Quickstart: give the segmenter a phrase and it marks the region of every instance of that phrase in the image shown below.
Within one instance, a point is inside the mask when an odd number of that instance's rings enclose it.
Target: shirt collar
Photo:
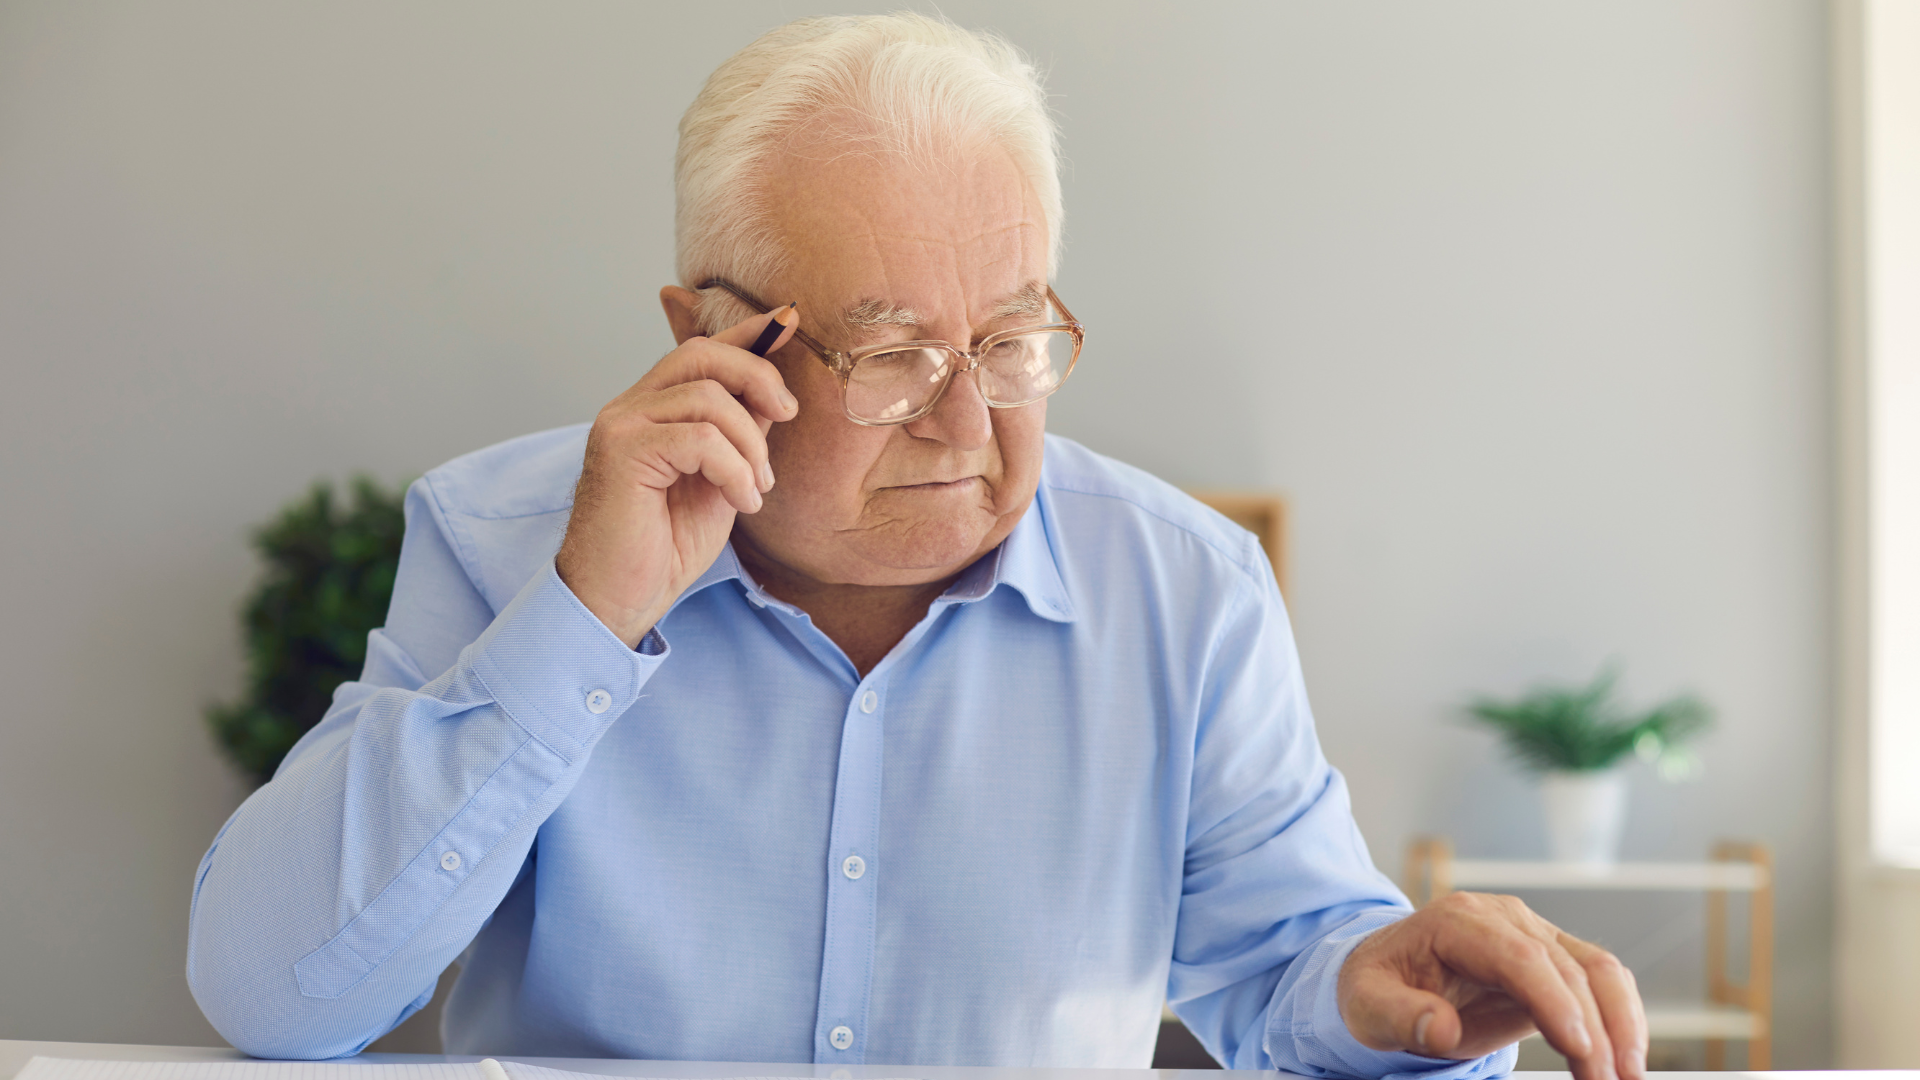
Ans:
[[[1048,503],[1043,488],[1008,537],[998,547],[967,570],[948,591],[946,596],[965,603],[985,597],[1002,584],[1018,591],[1034,614],[1054,622],[1069,623],[1075,621],[1075,610],[1060,571]]]
[[[1018,591],[1034,614],[1054,622],[1072,623],[1076,614],[1060,571],[1045,499],[1039,494],[1004,542],[967,569],[936,602],[969,603],[982,599],[1004,584]],[[760,607],[772,607],[795,615],[801,612],[767,593],[740,564],[730,540],[710,567],[677,598],[668,613],[695,594],[724,581],[738,581],[749,602]]]

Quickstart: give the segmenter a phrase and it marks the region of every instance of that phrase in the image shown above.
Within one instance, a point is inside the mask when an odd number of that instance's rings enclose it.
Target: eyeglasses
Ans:
[[[1076,362],[1084,340],[1084,330],[1049,287],[1044,287],[1047,301],[1060,320],[990,334],[968,351],[943,340],[920,340],[867,346],[848,352],[830,349],[796,327],[794,338],[817,356],[841,382],[844,414],[853,422],[865,426],[887,426],[911,422],[930,413],[956,375],[978,370],[977,386],[989,407],[1014,409],[1047,398],[1065,382]],[[721,288],[762,315],[772,309],[725,280],[711,279],[698,289]]]

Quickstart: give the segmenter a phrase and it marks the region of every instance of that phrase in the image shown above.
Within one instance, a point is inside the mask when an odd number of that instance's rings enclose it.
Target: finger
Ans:
[[[798,413],[798,402],[788,390],[778,366],[717,337],[713,338],[691,338],[668,354],[631,389],[634,394],[656,392],[681,383],[709,379],[719,382],[732,394],[742,398],[750,410],[772,420],[783,421],[792,419]],[[764,322],[766,317],[757,315],[756,320]]]
[[[771,489],[774,483],[762,420],[755,417],[717,382],[709,379],[677,385],[645,397],[639,405],[640,413],[655,424],[707,422],[714,425],[752,467],[759,490],[763,493]]]
[[[719,490],[737,512],[754,513],[760,509],[762,500],[750,465],[714,425],[702,422],[658,426],[652,440],[660,455],[673,470],[684,476],[698,475]]]
[[[752,354],[763,358],[787,339],[789,331],[798,324],[798,303],[790,303],[784,307],[771,312],[767,323],[747,349]]]
[[[1352,1003],[1345,1016],[1350,1031],[1363,1045],[1385,1052],[1405,1050],[1431,1057],[1449,1057],[1460,1044],[1463,1027],[1459,1014],[1444,997],[1406,984],[1391,967],[1377,967],[1360,974],[1354,982]]]
[[[1586,1014],[1550,952],[1547,943],[1521,929],[1508,917],[1479,917],[1453,924],[1435,943],[1435,952],[1447,966],[1475,981],[1502,990],[1520,1002],[1551,1046],[1568,1057],[1584,1059],[1593,1051]]]
[[[1593,944],[1562,932],[1558,934],[1558,942],[1584,968],[1610,1042],[1617,1073],[1628,1080],[1644,1080],[1649,1038],[1644,1008],[1633,973],[1611,953]]]
[[[1585,968],[1559,942],[1556,930],[1553,938],[1546,947],[1563,980],[1579,1002],[1587,1035],[1588,1052],[1583,1055],[1575,1055],[1562,1050],[1570,1059],[1569,1063],[1577,1080],[1617,1080],[1613,1048],[1604,1020]]]
[[[791,302],[764,315],[755,316],[713,335],[711,340],[743,349],[756,357],[764,358],[771,352],[785,345],[799,325],[800,316],[797,302]],[[785,392],[784,382],[780,391]]]
[[[710,335],[711,339],[744,350],[748,349],[762,334],[770,322],[779,322],[789,330],[798,324],[799,320],[797,303],[789,303],[762,314],[757,314]],[[786,335],[784,330],[778,341],[784,342]],[[776,348],[777,344],[768,348]]]

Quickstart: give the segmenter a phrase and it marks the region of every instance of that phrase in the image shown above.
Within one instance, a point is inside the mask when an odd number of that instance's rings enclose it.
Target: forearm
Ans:
[[[474,936],[511,886],[539,827],[571,789],[602,733],[633,700],[664,654],[638,655],[610,635],[558,581],[549,565],[440,678],[415,689],[348,684],[336,697],[336,708],[275,778],[235,813],[203,861],[196,883],[188,965],[189,984],[213,1025],[239,1048],[262,1056],[325,1057],[355,1052],[416,1009],[440,973]]]

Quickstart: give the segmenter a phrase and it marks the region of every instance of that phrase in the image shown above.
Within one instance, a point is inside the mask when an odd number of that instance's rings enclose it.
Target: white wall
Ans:
[[[1159,5],[946,0],[957,21],[1000,28],[1047,64],[1067,137],[1068,248],[1058,289],[1092,330],[1082,369],[1054,405],[1054,428],[1183,483],[1281,488],[1294,499],[1293,605],[1326,749],[1353,780],[1362,827],[1389,868],[1413,832],[1450,831],[1467,851],[1524,856],[1539,847],[1528,790],[1454,714],[1468,695],[1587,674],[1617,656],[1637,699],[1695,688],[1723,710],[1699,784],[1637,787],[1628,855],[1686,858],[1722,834],[1775,843],[1782,868],[1778,1065],[1817,1066],[1829,1059],[1828,338],[1825,26],[1817,3],[1743,0]],[[210,1042],[181,979],[186,904],[194,861],[241,791],[208,747],[199,709],[239,685],[234,611],[253,573],[244,533],[314,477],[365,469],[396,481],[497,438],[587,417],[667,346],[653,294],[669,277],[673,123],[707,71],[759,29],[804,12],[798,5],[225,4],[196,0],[168,5],[8,3],[0,20],[0,597],[0,1037]],[[1618,947],[1658,990],[1697,990],[1696,905],[1554,903],[1549,913]]]

